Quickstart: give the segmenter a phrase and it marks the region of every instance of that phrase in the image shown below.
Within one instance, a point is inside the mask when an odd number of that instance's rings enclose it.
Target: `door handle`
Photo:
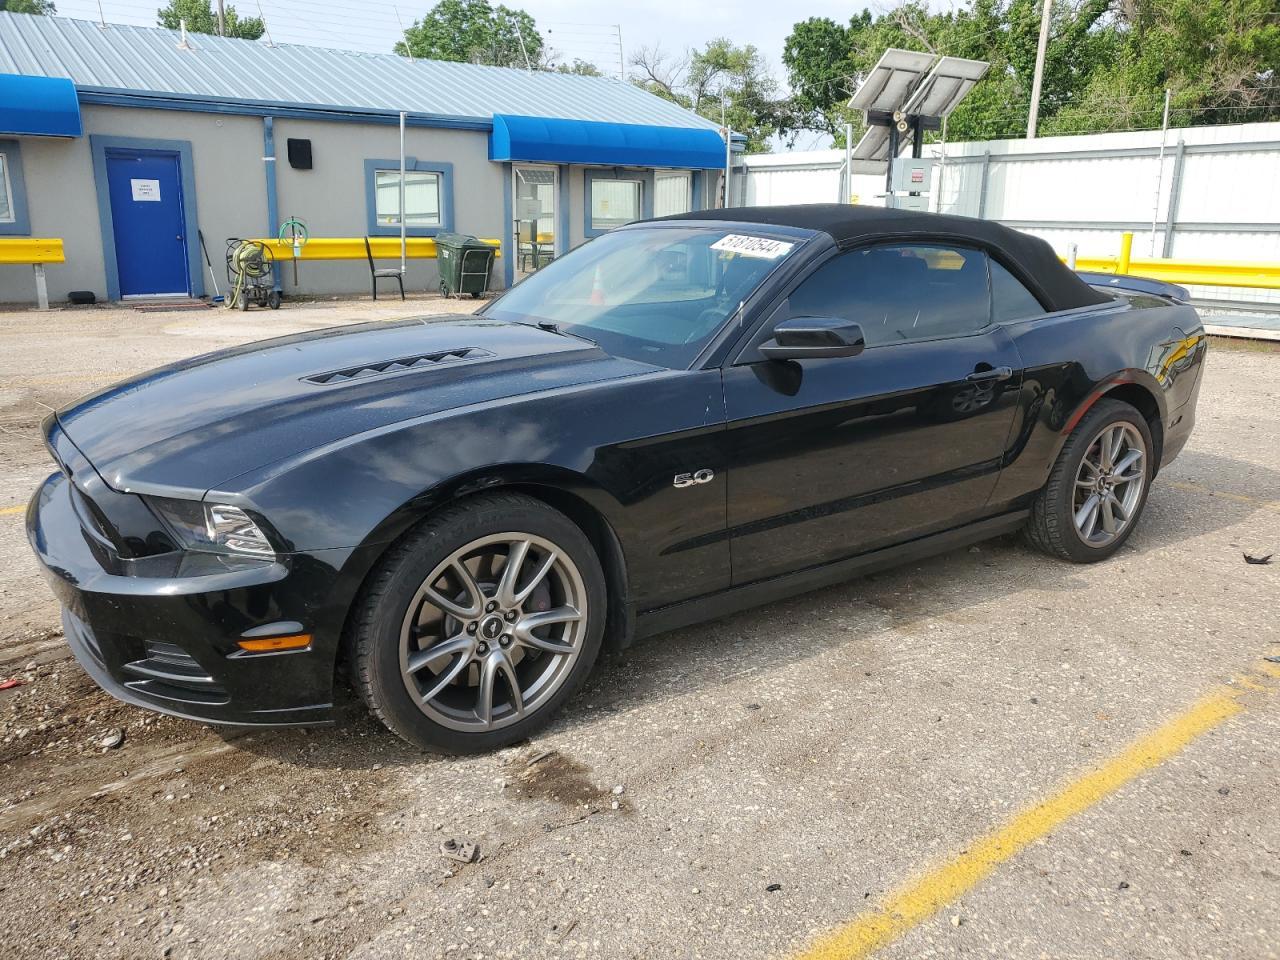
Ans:
[[[985,370],[976,371],[968,375],[965,379],[970,382],[1003,381],[1013,378],[1013,369],[1005,365]]]

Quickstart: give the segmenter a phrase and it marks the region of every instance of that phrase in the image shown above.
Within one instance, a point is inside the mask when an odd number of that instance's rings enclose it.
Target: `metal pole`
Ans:
[[[1128,275],[1130,268],[1133,236],[1132,232],[1122,232],[1120,250],[1116,270],[1115,272],[1120,275]]]
[[[1035,139],[1038,122],[1039,104],[1050,23],[1051,0],[1043,0],[1043,8],[1034,73],[1027,129],[1027,139]]]
[[[531,64],[527,52],[518,20],[513,16],[511,21],[516,31],[522,56],[525,62],[527,71],[532,72]]]
[[[889,144],[888,161],[886,173],[886,207],[891,208],[895,207],[896,203],[893,190],[893,166],[899,152],[899,134],[895,122],[888,127]]]
[[[1176,145],[1170,190],[1170,195],[1166,215],[1166,226],[1162,256],[1167,259],[1172,256],[1174,238],[1177,227],[1179,206],[1186,145],[1181,136]]]
[[[37,306],[39,310],[46,311],[50,309],[49,302],[45,266],[43,263],[35,263],[34,268],[35,278],[37,290]]]
[[[845,125],[845,137],[846,141],[845,150],[844,181],[844,203],[852,204],[852,154],[853,148],[852,141],[853,125],[848,121]]]
[[[226,37],[225,5],[224,0],[217,0],[217,31],[219,36]]]
[[[1169,116],[1171,92],[1167,87],[1165,93],[1160,147],[1158,163],[1157,179],[1154,199],[1151,232],[1149,242],[1149,256],[1155,256],[1155,239],[1162,189],[1163,167],[1166,145]]]
[[[625,81],[625,69],[624,52],[621,25],[614,25],[617,32],[618,42],[619,66],[619,80]]]
[[[406,212],[405,168],[406,164],[405,153],[405,135],[406,113],[402,110],[399,114],[399,130],[400,170],[399,187],[400,253],[400,271],[403,278],[407,273]]]
[[[939,158],[939,164],[937,184],[934,193],[936,197],[936,202],[934,208],[935,212],[943,212],[942,208],[946,153],[947,127],[947,117],[943,116],[941,124],[941,140]]]
[[[400,30],[404,41],[407,58],[412,62],[415,62],[409,43],[407,35],[400,15],[397,7],[393,5],[393,9],[395,13]]]
[[[271,47],[275,46],[270,33],[261,4],[261,0],[258,0],[257,6],[259,11],[259,19],[262,21],[267,42],[267,46]]]
[[[1071,242],[1068,246],[1067,266],[1072,270],[1076,269],[1078,254],[1078,248],[1076,242]]]
[[[984,151],[980,172],[979,192],[977,216],[980,219],[985,218],[990,166],[990,151]]]
[[[730,195],[732,168],[732,156],[731,151],[732,131],[727,124],[727,117],[726,106],[722,97],[722,128],[724,132],[726,149],[725,161],[724,201],[722,206],[726,208],[730,206]]]

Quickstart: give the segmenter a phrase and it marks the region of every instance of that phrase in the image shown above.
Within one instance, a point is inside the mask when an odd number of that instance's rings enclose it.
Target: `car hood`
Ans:
[[[482,318],[445,315],[331,328],[222,350],[156,369],[91,395],[56,413],[64,432],[110,486],[121,491],[181,496],[205,491],[252,469],[348,437],[405,420],[519,395],[651,371],[648,366],[610,356],[587,341],[539,328]]]

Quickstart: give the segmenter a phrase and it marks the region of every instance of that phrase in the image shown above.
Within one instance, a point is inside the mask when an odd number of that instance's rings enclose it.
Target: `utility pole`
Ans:
[[[217,0],[217,31],[219,36],[226,37],[225,8],[225,0]]]
[[[1035,139],[1037,130],[1040,97],[1050,22],[1051,4],[1053,0],[1043,0],[1043,7],[1036,61],[1035,66],[1027,130],[1027,139]]]

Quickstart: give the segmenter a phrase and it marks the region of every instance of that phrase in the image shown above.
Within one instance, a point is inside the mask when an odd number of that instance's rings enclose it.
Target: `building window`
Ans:
[[[452,230],[452,165],[444,162],[428,162],[406,157],[404,178],[405,232],[413,236],[433,236],[439,232]],[[368,235],[398,235],[401,228],[400,191],[400,163],[398,159],[365,161],[368,214]]]
[[[0,236],[29,236],[30,228],[24,182],[21,149],[16,140],[0,140]]]
[[[659,217],[684,213],[692,210],[692,178],[690,172],[658,172],[655,177],[654,200],[654,216]]]
[[[9,162],[6,153],[0,153],[0,223],[12,224],[16,219],[14,208],[12,190],[9,174]]]
[[[405,173],[404,196],[406,215],[406,226],[414,227],[439,226],[441,222],[440,177],[436,172],[415,172]],[[400,175],[398,171],[376,171],[376,214],[379,225],[399,227],[400,222]]]
[[[607,231],[641,218],[643,185],[641,180],[611,179],[591,179],[590,224],[592,230]]]

